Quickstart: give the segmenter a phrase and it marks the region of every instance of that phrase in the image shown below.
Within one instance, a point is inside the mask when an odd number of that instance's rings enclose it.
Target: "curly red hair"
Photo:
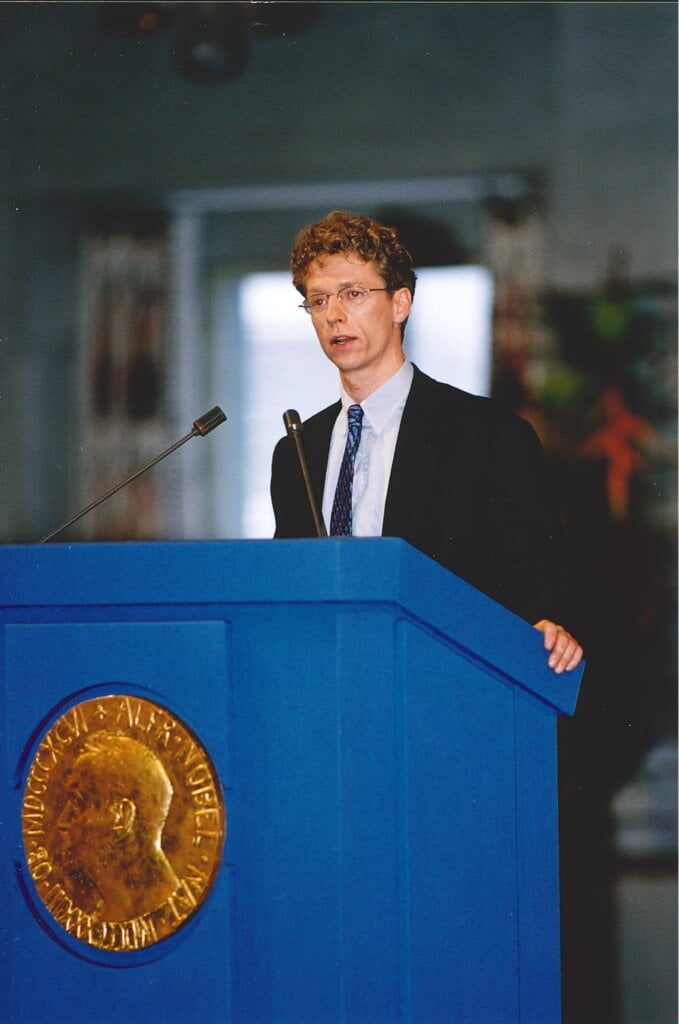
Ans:
[[[374,262],[389,291],[405,287],[414,295],[416,278],[410,253],[400,242],[395,228],[385,226],[365,216],[350,214],[342,210],[334,210],[320,221],[302,229],[296,237],[291,255],[291,267],[294,285],[304,297],[308,265],[317,258],[338,253],[354,253],[365,261]]]

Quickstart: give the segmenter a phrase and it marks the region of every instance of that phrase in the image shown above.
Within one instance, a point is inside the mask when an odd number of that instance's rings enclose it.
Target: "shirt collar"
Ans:
[[[412,363],[406,359],[397,372],[360,404],[364,411],[364,423],[367,421],[376,434],[380,434],[388,425],[393,415],[397,412],[401,412],[405,404],[412,382],[414,372]],[[342,409],[345,414],[350,405],[357,404],[342,387],[341,392]]]

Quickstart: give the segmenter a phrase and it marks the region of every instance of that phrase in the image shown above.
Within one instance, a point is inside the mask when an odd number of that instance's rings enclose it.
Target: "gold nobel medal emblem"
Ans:
[[[69,935],[87,945],[115,953],[126,953],[152,946],[176,932],[191,917],[207,897],[218,871],[226,829],[226,818],[220,784],[212,762],[194,734],[163,706],[137,696],[116,694],[85,700],[69,709],[44,734],[30,766],[22,800],[22,830],[27,866],[39,897],[50,915]]]

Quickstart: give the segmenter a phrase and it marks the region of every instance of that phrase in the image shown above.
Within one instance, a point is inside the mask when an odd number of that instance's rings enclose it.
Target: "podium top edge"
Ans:
[[[31,544],[0,546],[0,604],[3,622],[26,621],[19,609],[43,608],[48,616],[56,610],[103,606],[201,606],[286,603],[385,603],[397,605],[404,614],[475,660],[483,661],[496,675],[532,694],[561,714],[574,713],[583,669],[558,676],[549,669],[541,635],[533,627],[399,538],[323,538],[306,540],[171,541]]]

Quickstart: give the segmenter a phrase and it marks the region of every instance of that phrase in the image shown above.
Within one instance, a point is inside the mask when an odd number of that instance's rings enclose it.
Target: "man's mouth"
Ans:
[[[339,335],[331,338],[331,344],[334,346],[338,346],[340,347],[344,345],[348,342],[352,340],[352,336],[346,335]]]

